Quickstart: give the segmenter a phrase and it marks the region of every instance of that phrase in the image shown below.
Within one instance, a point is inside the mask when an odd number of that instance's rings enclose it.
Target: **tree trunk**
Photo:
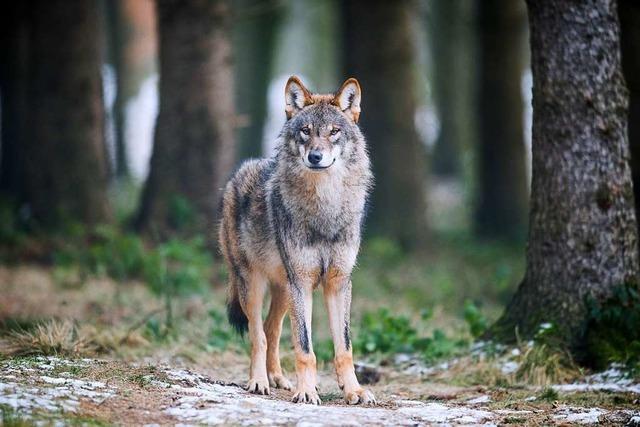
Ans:
[[[25,141],[26,177],[27,198],[33,219],[42,224],[54,226],[69,220],[93,224],[109,219],[104,141],[104,112],[101,79],[100,30],[97,1],[85,0],[71,3],[64,0],[36,0],[30,10],[33,26],[31,35],[28,96],[29,134]]]
[[[1,127],[0,146],[0,194],[18,204],[24,202],[24,162],[23,149],[26,125],[26,106],[29,28],[27,20],[27,12],[25,4],[21,2],[5,2],[0,12],[0,102],[2,113],[0,123]]]
[[[144,231],[153,231],[160,239],[175,231],[195,231],[205,233],[213,241],[217,218],[218,202],[223,185],[233,166],[233,86],[229,26],[229,9],[226,1],[191,0],[184,2],[173,0],[158,0],[157,7],[159,24],[160,110],[157,122],[150,170],[137,220],[137,227]]]
[[[524,3],[512,0],[484,0],[477,3],[479,74],[477,103],[478,127],[477,174],[478,195],[475,210],[475,232],[481,237],[510,239],[523,237],[526,228],[528,194],[523,124],[523,101],[521,91],[521,81],[524,57],[523,53],[526,19]]]
[[[440,131],[434,146],[431,163],[432,172],[436,175],[447,178],[462,178],[462,154],[464,147],[471,147],[472,86],[471,69],[472,62],[471,35],[467,28],[471,19],[471,3],[464,0],[434,0],[427,21],[430,37],[430,43],[433,59],[433,91],[440,124]]]
[[[130,39],[123,7],[123,0],[107,0],[104,4],[108,26],[109,41],[108,45],[109,51],[108,59],[114,69],[116,88],[116,94],[112,110],[114,129],[115,173],[115,177],[119,179],[127,179],[130,175],[125,137],[126,121],[125,107],[127,95],[126,91],[127,85],[126,81],[131,70],[126,63],[125,46]]]
[[[414,71],[416,66],[411,18],[417,13],[412,0],[384,1],[349,0],[344,3],[345,21],[345,64],[348,75],[358,78],[363,90],[361,124],[369,143],[375,177],[375,187],[372,197],[372,210],[366,226],[372,234],[384,236],[395,240],[408,249],[423,245],[427,231],[426,208],[426,172],[424,147],[417,134],[414,123],[416,108]]]
[[[638,271],[637,236],[627,140],[627,102],[620,62],[618,20],[615,3],[608,0],[563,1],[551,0],[532,0],[528,2],[530,27],[533,81],[533,144],[530,230],[525,278],[494,330],[512,338],[515,330],[524,338],[533,336],[541,323],[552,322],[569,346],[579,351],[587,314],[586,298],[591,297],[597,300],[610,296],[613,288],[626,283],[637,283]]]
[[[631,155],[631,164],[635,201],[636,218],[639,219],[640,209],[640,3],[636,0],[618,0],[619,14],[621,30],[621,42],[622,64],[624,74],[629,92],[628,136]]]
[[[235,2],[234,20],[235,72],[237,79],[241,84],[236,85],[236,102],[238,114],[243,118],[236,132],[236,137],[238,146],[237,159],[241,160],[252,157],[256,158],[262,156],[262,145],[264,125],[267,113],[267,94],[272,75],[272,65],[277,32],[283,12],[283,7],[276,2],[265,2],[257,0],[242,0]]]

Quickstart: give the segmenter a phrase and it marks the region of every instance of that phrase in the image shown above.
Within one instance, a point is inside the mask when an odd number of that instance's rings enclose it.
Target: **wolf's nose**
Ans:
[[[311,164],[316,165],[321,161],[323,156],[321,152],[316,150],[311,150],[308,155],[308,159]]]

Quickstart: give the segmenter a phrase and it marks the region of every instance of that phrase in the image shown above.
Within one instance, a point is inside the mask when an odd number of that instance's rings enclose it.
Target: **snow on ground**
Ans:
[[[592,375],[585,377],[583,382],[568,384],[554,385],[553,388],[557,391],[564,392],[608,391],[611,392],[627,392],[640,394],[640,383],[636,383],[631,379],[622,371],[620,366],[614,364],[608,370]]]
[[[210,382],[205,377],[182,370],[169,370],[165,372],[170,379],[187,385],[166,384],[181,395],[176,405],[166,409],[166,413],[188,423],[257,425],[294,424],[299,426],[332,425],[392,425],[439,424],[460,424],[493,425],[494,414],[487,411],[463,407],[449,406],[439,403],[427,403],[416,401],[398,401],[396,408],[329,406],[319,406],[296,404],[287,401],[249,395],[240,388]]]
[[[158,366],[154,374],[144,375],[144,382],[151,385],[144,390],[159,404],[154,413],[183,424],[284,425],[314,426],[319,425],[447,425],[471,424],[476,425],[498,425],[508,417],[527,418],[540,415],[548,416],[547,420],[557,423],[593,424],[600,422],[627,422],[631,425],[640,425],[640,415],[638,411],[574,407],[563,405],[546,412],[540,409],[526,410],[490,409],[491,397],[484,395],[457,402],[426,402],[408,399],[388,399],[384,405],[376,407],[361,406],[351,407],[333,402],[327,405],[317,406],[291,403],[286,396],[256,396],[248,393],[237,385],[220,382],[187,370]],[[64,420],[64,413],[82,414],[82,403],[117,407],[118,402],[125,402],[127,407],[131,407],[127,391],[111,384],[86,378],[85,369],[112,362],[87,359],[68,360],[52,357],[0,360],[0,405],[9,406],[22,415],[28,417],[43,412]],[[607,371],[587,378],[584,383],[590,387],[615,385],[614,391],[637,390],[638,385],[630,383],[616,366]],[[560,392],[572,387],[582,390],[579,384],[561,386]],[[108,373],[111,365],[102,365]]]
[[[25,414],[29,414],[36,410],[43,410],[49,412],[76,412],[82,398],[96,403],[100,403],[116,394],[116,390],[101,382],[95,381],[85,381],[61,375],[69,373],[62,372],[60,376],[54,377],[48,373],[59,367],[76,368],[85,368],[93,361],[86,359],[75,361],[70,361],[53,357],[39,357],[34,360],[0,361],[0,405],[6,405],[17,411]],[[17,380],[27,378],[26,382]]]
[[[599,422],[601,416],[606,414],[608,412],[598,408],[592,408],[588,409],[584,408],[562,408],[559,413],[553,416],[554,420],[572,423],[585,424],[595,424]]]

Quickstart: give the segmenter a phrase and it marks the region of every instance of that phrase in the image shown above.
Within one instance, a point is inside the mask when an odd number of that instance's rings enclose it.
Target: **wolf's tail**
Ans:
[[[248,319],[241,306],[235,283],[232,280],[230,284],[231,291],[227,303],[227,314],[229,322],[237,333],[243,336],[246,331],[248,331]]]

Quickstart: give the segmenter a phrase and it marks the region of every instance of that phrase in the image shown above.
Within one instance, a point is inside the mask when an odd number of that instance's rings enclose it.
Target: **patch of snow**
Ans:
[[[607,412],[599,408],[591,408],[587,409],[583,408],[563,408],[560,412],[552,417],[556,420],[570,423],[587,424],[595,424],[599,422],[600,416],[605,415]]]
[[[9,360],[0,362],[0,404],[7,405],[27,416],[35,411],[60,412],[75,412],[83,399],[98,403],[102,402],[106,399],[115,395],[115,390],[98,381],[86,381],[65,377],[54,377],[47,375],[54,369],[61,366],[67,366],[78,367],[87,366],[89,362],[65,360],[55,357],[39,357],[29,360]],[[16,382],[8,380],[17,379],[16,375],[6,373],[9,372],[16,373],[27,382]],[[32,371],[41,374],[33,376]]]
[[[636,383],[631,379],[621,370],[619,365],[613,364],[608,370],[585,377],[583,382],[577,383],[557,385],[552,386],[556,391],[565,392],[607,391],[612,392],[628,392],[640,394],[640,383]]]
[[[491,402],[491,398],[487,395],[483,395],[478,397],[470,399],[465,402],[468,404],[479,404]]]
[[[185,423],[254,425],[293,424],[307,426],[320,425],[414,425],[418,423],[431,423],[480,424],[488,423],[494,418],[491,412],[462,407],[448,406],[443,404],[401,400],[395,403],[399,406],[396,410],[373,407],[318,406],[298,404],[283,400],[251,395],[238,387],[213,382],[200,375],[183,370],[166,370],[166,375],[172,381],[178,381],[171,386],[178,394],[176,405],[165,409],[166,413]]]
[[[635,427],[636,426],[640,426],[640,415],[634,415],[636,416],[632,416],[628,421],[626,425],[629,426]]]

